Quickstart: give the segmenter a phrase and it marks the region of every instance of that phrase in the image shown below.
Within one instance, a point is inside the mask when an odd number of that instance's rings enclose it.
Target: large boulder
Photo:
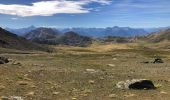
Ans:
[[[117,88],[124,89],[137,89],[141,90],[142,89],[155,89],[155,87],[152,81],[151,80],[143,79],[131,79],[133,80],[128,80],[119,82],[116,84]]]

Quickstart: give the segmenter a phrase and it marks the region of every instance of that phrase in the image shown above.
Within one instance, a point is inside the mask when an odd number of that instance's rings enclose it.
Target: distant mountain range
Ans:
[[[7,30],[12,33],[16,34],[20,36],[24,35],[26,33],[36,29],[36,27],[35,26],[31,26],[29,27],[16,29],[8,28],[4,28]]]
[[[132,35],[128,35],[127,37],[127,34],[119,36],[112,36],[109,34],[108,34],[103,38],[99,38],[97,39],[93,38],[92,40],[92,36],[85,36],[70,30],[71,29],[63,30],[59,30],[52,28],[46,28],[42,27],[40,28],[36,28],[33,30],[26,33],[22,34],[22,37],[0,28],[0,47],[14,48],[17,49],[37,49],[44,48],[39,45],[40,44],[44,44],[59,45],[81,46],[87,46],[93,43],[91,42],[97,40],[104,42],[123,43],[135,42],[139,42],[139,41],[156,43],[164,41],[170,41],[170,28],[162,28],[158,30],[154,30],[159,32],[155,32],[148,34],[146,34],[141,36],[133,37],[128,37]],[[111,30],[117,30],[117,32],[121,31],[119,27],[115,27],[113,28],[107,28],[108,32]],[[133,30],[135,29],[125,28],[123,30]],[[40,43],[39,44],[35,44],[38,43]],[[101,30],[103,30],[102,28]],[[33,43],[34,42],[36,43]]]
[[[80,35],[87,36],[95,38],[101,38],[109,36],[113,36],[126,37],[141,36],[146,35],[150,33],[160,31],[160,30],[169,28],[170,27],[154,28],[135,28],[125,27],[121,27],[115,26],[115,27],[99,28],[62,28],[64,29],[60,28],[56,29],[57,28],[52,28],[53,30],[58,32],[62,34],[67,33],[65,32],[69,32],[71,31],[76,33]],[[7,28],[5,29],[20,36],[22,36],[27,33],[33,30],[38,29],[34,26],[31,26],[27,28],[15,29]]]
[[[115,26],[115,27],[99,28],[74,28],[60,29],[61,33],[62,32],[72,31],[82,35],[88,36],[96,38],[100,38],[108,36],[115,36],[126,37],[137,36],[141,36],[147,34],[147,32],[143,29],[136,28],[122,27]]]
[[[69,32],[67,32],[63,34],[56,30],[51,28],[38,28],[29,32],[22,36],[25,37],[27,39],[32,41],[35,42],[42,44],[47,44],[56,45],[60,44],[74,46],[86,46],[92,43],[92,39],[89,37],[80,35],[76,33],[71,31]]]

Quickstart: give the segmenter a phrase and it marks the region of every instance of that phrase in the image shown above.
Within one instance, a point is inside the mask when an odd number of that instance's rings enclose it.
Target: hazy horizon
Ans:
[[[4,27],[0,26],[0,27],[4,28],[17,29],[27,28],[32,27],[39,28],[43,27],[41,28],[51,28],[60,29],[64,29],[71,28],[69,29],[74,28],[86,28],[84,29],[89,28],[111,28],[115,27],[126,28],[132,28],[136,29],[134,28],[139,29],[146,29],[159,28],[163,28],[170,27],[170,26],[162,26],[158,27],[160,26],[156,27],[137,27],[123,26],[115,26],[101,27],[61,27],[47,26],[41,26],[29,25],[31,26],[19,27],[12,27],[4,26],[6,27],[2,26]]]

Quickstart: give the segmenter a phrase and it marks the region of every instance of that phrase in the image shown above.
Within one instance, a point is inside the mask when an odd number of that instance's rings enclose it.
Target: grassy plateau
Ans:
[[[125,44],[104,44],[106,45],[98,44],[94,44],[88,47],[79,47],[57,46],[51,46],[55,49],[53,53],[49,53],[33,51],[22,51],[6,49],[0,49],[0,55],[6,57],[10,58],[12,61],[9,63],[0,65],[0,96],[20,96],[26,100],[170,100],[170,52],[168,48],[164,48],[160,44],[156,44],[163,48],[156,48],[151,44],[142,44],[129,43]],[[122,90],[117,88],[116,85],[119,81],[124,81],[129,79],[149,79],[153,81],[157,89],[153,90]],[[164,63],[159,64],[149,63],[142,63],[147,61],[152,63],[157,55],[163,59]]]

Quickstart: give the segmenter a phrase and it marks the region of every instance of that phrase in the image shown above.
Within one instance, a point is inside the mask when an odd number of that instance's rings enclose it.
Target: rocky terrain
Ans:
[[[55,49],[53,53],[46,53],[38,52],[30,53],[27,51],[21,51],[26,53],[21,54],[20,51],[15,51],[15,53],[11,53],[6,51],[6,53],[1,53],[0,56],[8,59],[10,61],[8,63],[0,64],[0,82],[0,95],[2,100],[9,100],[13,99],[18,100],[57,100],[55,99],[65,100],[114,100],[162,100],[160,99],[168,100],[170,96],[170,84],[169,71],[170,53],[167,49],[162,50],[156,49],[146,49],[142,47],[138,44],[129,43],[127,44],[117,44],[103,45],[99,44],[93,45],[89,47],[79,47],[57,46],[53,46],[54,50]],[[154,62],[158,55],[162,59],[163,63],[154,63]],[[129,89],[119,88],[123,84],[125,86],[129,86]],[[137,87],[143,87],[138,90],[131,87]],[[151,89],[147,87],[151,87]]]
[[[0,36],[1,41],[0,54],[0,82],[0,96],[1,100],[62,100],[131,100],[163,100],[170,100],[170,67],[169,69],[170,61],[170,53],[166,43],[162,42],[150,42],[144,41],[145,37],[137,38],[137,42],[111,42],[114,41],[123,41],[129,38],[111,37],[106,41],[95,41],[91,42],[88,37],[81,36],[73,32],[68,32],[60,36],[61,41],[60,45],[50,45],[54,52],[42,52],[37,49],[33,51],[24,46],[39,46],[39,44],[35,44],[25,39],[11,33],[1,28]],[[166,35],[166,41],[169,33],[167,29],[165,32],[156,34]],[[88,43],[92,44],[85,47],[80,46],[80,44]],[[15,47],[14,45],[15,43],[19,44]]]

